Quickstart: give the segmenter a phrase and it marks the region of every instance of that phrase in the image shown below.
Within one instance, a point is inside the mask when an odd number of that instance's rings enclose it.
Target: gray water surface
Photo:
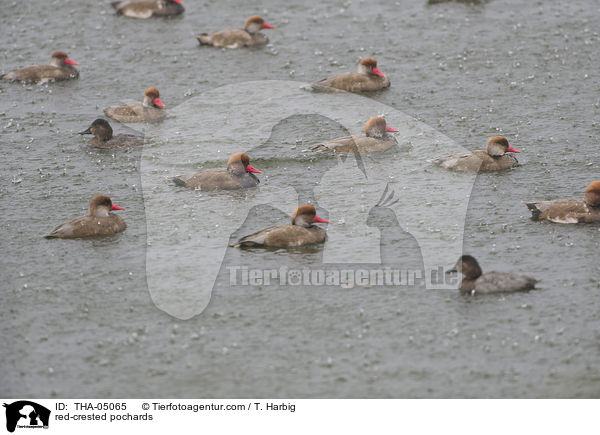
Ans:
[[[588,183],[600,178],[598,138],[600,107],[599,5],[594,0],[526,2],[495,0],[476,5],[451,2],[427,6],[426,1],[368,2],[278,2],[187,1],[184,16],[168,20],[133,20],[114,16],[107,2],[34,0],[27,2],[5,2],[0,23],[0,72],[47,61],[52,51],[62,49],[80,64],[80,80],[43,86],[0,83],[0,117],[2,237],[0,397],[598,397],[600,392],[600,283],[600,228],[596,225],[555,225],[531,221],[522,200],[580,196]],[[84,147],[86,139],[78,136],[109,105],[141,98],[144,88],[156,85],[169,108],[223,85],[266,79],[308,82],[351,69],[364,56],[374,56],[393,86],[371,98],[422,121],[467,149],[482,148],[488,135],[503,134],[520,151],[521,166],[505,173],[478,175],[471,196],[465,226],[464,251],[477,257],[485,270],[512,270],[542,279],[539,291],[490,297],[464,297],[454,290],[403,289],[382,287],[326,288],[227,285],[227,272],[222,270],[206,311],[188,321],[177,320],[155,307],[146,284],[146,220],[140,171],[141,149],[97,151]],[[65,220],[85,213],[91,194],[105,192],[123,207],[128,229],[122,234],[94,240],[46,240],[40,236]],[[241,25],[246,17],[258,13],[278,28],[267,32],[272,44],[261,49],[229,51],[199,47],[193,33]],[[243,251],[227,249],[226,262],[263,267],[319,265],[322,251]],[[345,135],[345,130],[312,116],[283,123],[277,142],[293,145]],[[302,179],[313,162],[295,150],[284,161],[258,149],[252,164],[264,171],[263,180]],[[285,222],[285,216],[268,209],[255,209],[235,237],[274,223]],[[204,162],[200,154],[195,162],[180,162],[188,168],[221,166],[219,161]],[[197,193],[174,189],[173,196],[198,199]],[[183,263],[199,254],[193,251],[180,254]],[[423,202],[428,200],[427,190],[437,187],[423,185]],[[113,121],[115,132],[129,129]],[[242,151],[262,144],[241,144]],[[227,208],[213,211],[226,216]]]

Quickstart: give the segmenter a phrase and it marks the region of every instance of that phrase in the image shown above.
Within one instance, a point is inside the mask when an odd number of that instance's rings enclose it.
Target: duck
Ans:
[[[26,83],[46,83],[52,81],[59,81],[79,78],[79,71],[74,66],[79,64],[68,57],[64,51],[54,51],[51,56],[50,64],[35,65],[18,69],[3,75],[2,80],[19,81]]]
[[[126,229],[126,222],[119,216],[112,213],[110,211],[121,210],[125,210],[123,207],[113,204],[109,196],[102,194],[95,194],[91,199],[89,205],[89,211],[87,216],[83,216],[73,219],[58,226],[53,231],[43,236],[47,238],[79,238],[119,233]]]
[[[600,181],[594,181],[588,185],[585,191],[583,199],[562,199],[556,200],[525,203],[532,213],[533,220],[545,220],[556,223],[589,223],[600,222]]]
[[[207,191],[218,190],[231,190],[254,187],[260,183],[259,179],[253,174],[257,173],[259,174],[263,172],[250,165],[250,159],[248,155],[240,152],[234,154],[229,158],[226,168],[217,168],[204,170],[174,177],[170,179],[178,186]]]
[[[508,272],[488,272],[484,274],[476,259],[470,255],[463,255],[459,259],[453,269],[447,271],[446,273],[461,272],[463,277],[459,290],[463,293],[478,294],[483,294],[505,292],[514,292],[532,290],[539,281],[533,278]]]
[[[201,45],[208,45],[216,47],[223,47],[233,49],[244,47],[259,46],[267,44],[269,40],[260,30],[265,29],[275,29],[276,27],[265,22],[263,18],[259,16],[253,16],[246,19],[243,29],[233,28],[211,33],[204,33],[195,35]]]
[[[470,152],[456,154],[451,156],[430,161],[430,163],[440,167],[457,171],[481,172],[505,170],[514,167],[518,165],[518,160],[512,155],[506,152],[517,153],[521,152],[511,147],[506,137],[502,136],[493,136],[488,138],[487,143],[486,150],[477,150]]]
[[[231,246],[240,248],[251,247],[290,248],[325,243],[327,236],[325,230],[312,224],[316,223],[330,223],[330,222],[317,216],[315,206],[307,204],[296,208],[291,217],[291,225],[272,226],[242,238]]]
[[[160,98],[160,94],[158,89],[154,87],[145,89],[143,103],[135,102],[120,106],[111,106],[104,109],[104,114],[108,117],[117,121],[127,123],[134,123],[152,121],[158,120],[166,117],[167,113],[164,109],[166,106]]]
[[[175,16],[183,13],[185,9],[181,0],[123,0],[121,1],[114,1],[111,4],[116,11],[118,15],[123,15],[127,17],[142,19],[147,19],[151,17],[160,17]]]
[[[386,151],[397,144],[396,137],[387,133],[395,133],[399,131],[387,125],[386,120],[381,117],[372,117],[366,123],[364,129],[365,136],[355,135],[338,138],[327,142],[319,143],[312,145],[309,149],[313,151],[355,152],[365,153]]]
[[[377,68],[377,61],[370,56],[359,61],[357,72],[351,72],[340,74],[312,84],[313,90],[323,90],[332,89],[342,90],[355,93],[369,91],[376,91],[390,87],[390,82],[386,75]]]
[[[80,135],[91,134],[95,136],[87,142],[90,147],[109,149],[107,148],[117,148],[131,146],[143,145],[143,140],[133,135],[123,134],[119,134],[113,137],[113,130],[109,123],[105,119],[99,118],[94,120],[88,129],[79,133]]]

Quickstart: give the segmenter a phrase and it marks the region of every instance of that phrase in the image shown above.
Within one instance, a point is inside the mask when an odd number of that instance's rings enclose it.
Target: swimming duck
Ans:
[[[340,74],[312,84],[313,89],[318,90],[326,90],[332,88],[352,92],[376,91],[386,88],[390,86],[390,81],[377,67],[377,61],[369,57],[362,59],[359,63],[357,72],[351,72]]]
[[[139,138],[133,135],[123,134],[119,134],[113,137],[113,130],[109,123],[105,119],[98,118],[92,123],[88,129],[79,133],[80,135],[91,134],[95,136],[87,142],[89,146],[97,148],[114,148],[143,145],[143,141]]]
[[[69,58],[65,52],[61,51],[56,51],[52,53],[50,63],[42,65],[35,65],[15,70],[2,76],[3,80],[19,81],[29,83],[29,82],[46,83],[50,81],[58,81],[79,78],[79,71],[72,66],[80,64]]]
[[[115,1],[110,4],[116,9],[117,14],[121,14],[128,17],[142,19],[146,19],[152,17],[161,17],[178,15],[184,12],[183,2],[180,0],[124,0],[122,1]]]
[[[231,156],[227,163],[226,169],[217,168],[204,170],[171,178],[176,185],[191,188],[203,190],[230,190],[254,187],[258,185],[260,181],[253,173],[262,173],[261,171],[251,166],[249,156],[243,153],[236,153]]]
[[[166,110],[162,110],[166,107],[160,98],[160,94],[157,88],[151,87],[144,91],[144,98],[142,103],[134,102],[120,106],[112,106],[104,109],[104,114],[108,117],[121,122],[130,123],[153,121],[164,118],[167,114]]]
[[[43,236],[47,238],[77,238],[102,235],[114,234],[125,230],[126,226],[125,222],[120,216],[110,213],[112,210],[124,210],[124,208],[113,204],[110,198],[106,195],[100,194],[96,194],[91,199],[89,205],[89,212],[87,216],[82,216],[71,220],[59,226],[52,231]]]
[[[531,210],[533,220],[546,220],[557,223],[587,223],[600,222],[600,181],[595,181],[588,185],[585,191],[584,199],[566,199],[526,203],[527,207]]]
[[[253,234],[243,237],[231,246],[238,247],[262,247],[285,248],[302,246],[326,242],[326,231],[312,224],[315,223],[329,223],[329,221],[323,219],[316,215],[316,210],[314,206],[310,205],[302,205],[297,208],[292,215],[291,220],[291,225],[274,226],[266,228]]]
[[[268,44],[268,38],[259,31],[262,29],[273,29],[277,27],[267,24],[261,16],[252,16],[245,20],[244,29],[233,28],[212,33],[204,33],[195,35],[201,45],[210,45],[216,47],[224,47],[233,49],[248,46],[256,46]]]
[[[337,152],[359,152],[363,153],[374,152],[384,152],[398,143],[393,135],[387,134],[399,131],[387,126],[385,119],[381,117],[372,117],[365,125],[364,129],[365,135],[353,135],[334,139],[328,142],[318,143],[308,149],[315,151],[323,151],[327,150]]]
[[[470,152],[456,154],[446,158],[442,158],[430,161],[434,165],[453,170],[460,171],[465,171],[478,172],[504,170],[518,165],[517,159],[512,155],[506,154],[507,152],[516,153],[521,153],[510,146],[507,139],[501,135],[488,138],[486,150],[477,150]]]
[[[523,275],[519,275],[507,272],[489,272],[482,275],[482,270],[475,258],[469,255],[463,255],[459,259],[454,268],[445,273],[457,272],[461,272],[464,277],[459,288],[460,292],[475,294],[482,294],[504,292],[513,292],[530,290],[534,288],[538,280]]]

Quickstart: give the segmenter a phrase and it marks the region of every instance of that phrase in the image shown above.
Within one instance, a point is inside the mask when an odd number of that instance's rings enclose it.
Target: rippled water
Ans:
[[[1,366],[3,396],[113,397],[282,396],[309,397],[598,397],[600,388],[599,279],[599,226],[557,225],[532,222],[521,200],[579,196],[589,181],[600,178],[598,139],[600,105],[598,4],[592,0],[569,2],[527,2],[494,0],[478,5],[400,1],[390,5],[367,2],[304,3],[246,2],[242,10],[237,2],[186,2],[186,14],[178,19],[136,21],[114,16],[108,5],[96,1],[6,2],[0,24],[4,47],[0,54],[0,72],[47,60],[51,52],[61,48],[82,65],[80,81],[39,86],[0,83],[0,145],[4,155],[0,181],[2,216]],[[371,54],[391,80],[393,87],[372,97],[423,122],[467,148],[480,147],[491,134],[504,134],[518,150],[522,166],[506,173],[479,175],[472,190],[465,229],[464,250],[478,258],[484,270],[513,270],[542,278],[539,292],[475,298],[460,296],[457,291],[385,288],[308,288],[285,286],[229,286],[223,270],[206,311],[190,320],[180,321],[155,308],[146,284],[146,219],[140,175],[141,150],[90,151],[76,132],[84,130],[103,108],[125,99],[139,100],[145,87],[158,86],[163,101],[172,108],[219,86],[264,79],[309,81],[354,68],[358,59]],[[126,232],[97,240],[44,240],[40,235],[67,219],[84,213],[91,194],[105,191],[125,210]],[[198,46],[193,33],[236,25],[257,12],[279,28],[267,32],[273,45],[257,50],[220,51]],[[319,264],[321,252],[241,251],[229,249],[226,261],[265,267]],[[287,120],[276,138],[284,144],[346,134],[340,127],[312,117]],[[265,148],[252,161],[264,171],[263,181],[307,177],[307,160],[294,151],[284,163],[270,156]],[[244,224],[254,228],[286,219],[270,209],[257,209]],[[198,252],[180,252],[182,265],[197,256]],[[423,202],[437,186],[423,185]],[[193,192],[174,190],[174,197],[195,197]],[[165,235],[178,224],[166,222]],[[113,122],[116,132],[128,130]]]

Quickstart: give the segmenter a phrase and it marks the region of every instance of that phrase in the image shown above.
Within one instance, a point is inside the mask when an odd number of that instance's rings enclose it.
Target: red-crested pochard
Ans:
[[[104,113],[108,117],[121,122],[130,123],[153,121],[161,119],[167,115],[166,107],[160,98],[160,94],[157,88],[151,87],[144,91],[144,98],[142,103],[134,102],[120,106],[112,106],[104,109]]]
[[[258,185],[260,181],[253,173],[262,173],[261,171],[251,166],[249,156],[243,153],[237,153],[232,155],[228,161],[225,169],[220,168],[208,169],[179,176],[173,177],[172,180],[176,185],[201,190],[230,190],[254,187]]]
[[[143,140],[136,136],[127,134],[120,134],[113,136],[113,130],[109,123],[105,119],[98,118],[92,123],[88,129],[79,133],[80,135],[91,134],[95,136],[87,142],[89,146],[97,148],[114,148],[143,145]]]
[[[325,242],[327,236],[325,230],[312,224],[315,223],[329,223],[329,221],[323,219],[316,215],[316,210],[314,206],[310,205],[302,205],[295,210],[291,217],[291,225],[274,226],[266,228],[253,234],[243,237],[231,246],[238,247],[263,247],[284,248],[297,247],[321,243]]]
[[[470,152],[456,154],[449,157],[434,160],[430,163],[440,167],[458,171],[469,171],[474,172],[495,171],[508,169],[518,165],[518,160],[512,155],[506,152],[517,153],[521,152],[510,146],[507,139],[502,136],[493,136],[488,139],[486,150],[477,150]]]
[[[536,220],[546,220],[557,223],[587,223],[600,222],[600,181],[595,181],[588,185],[585,191],[584,199],[568,199],[545,201],[530,203],[526,203],[527,207],[531,210],[533,219]]]
[[[121,1],[115,1],[110,4],[116,9],[117,13],[131,18],[146,19],[152,17],[159,17],[174,16],[183,13],[185,9],[181,0],[125,0]]]
[[[89,205],[89,212],[87,216],[82,216],[71,220],[59,226],[52,231],[43,236],[49,238],[76,238],[114,234],[125,230],[127,224],[120,216],[110,213],[114,210],[124,210],[124,208],[113,204],[110,198],[106,195],[100,194],[96,194],[91,199]]]
[[[45,83],[51,81],[58,81],[79,78],[79,71],[72,66],[80,64],[69,58],[65,52],[61,51],[56,51],[52,53],[50,63],[41,65],[35,65],[15,70],[2,76],[3,80],[19,81],[24,82],[36,82]]]
[[[233,28],[211,33],[204,33],[195,35],[201,45],[210,45],[216,47],[224,47],[233,49],[248,46],[256,46],[268,44],[268,38],[259,31],[263,29],[274,29],[275,27],[265,22],[263,18],[259,16],[252,16],[245,20],[244,29]]]
[[[533,289],[538,281],[533,278],[507,272],[488,272],[482,275],[482,270],[475,258],[469,255],[463,255],[459,259],[454,268],[445,273],[458,272],[462,273],[463,277],[459,290],[465,293],[478,294],[525,291]]]
[[[357,72],[351,72],[340,74],[312,84],[313,89],[318,90],[326,90],[332,88],[352,92],[377,91],[386,88],[390,86],[390,81],[377,67],[377,60],[370,58],[363,58],[359,63]]]
[[[350,152],[359,152],[363,153],[374,152],[382,152],[387,150],[396,145],[397,141],[393,135],[387,134],[399,131],[387,126],[385,119],[381,117],[372,117],[365,125],[364,129],[365,135],[355,135],[338,138],[328,142],[318,143],[310,147],[310,150],[319,151]]]

